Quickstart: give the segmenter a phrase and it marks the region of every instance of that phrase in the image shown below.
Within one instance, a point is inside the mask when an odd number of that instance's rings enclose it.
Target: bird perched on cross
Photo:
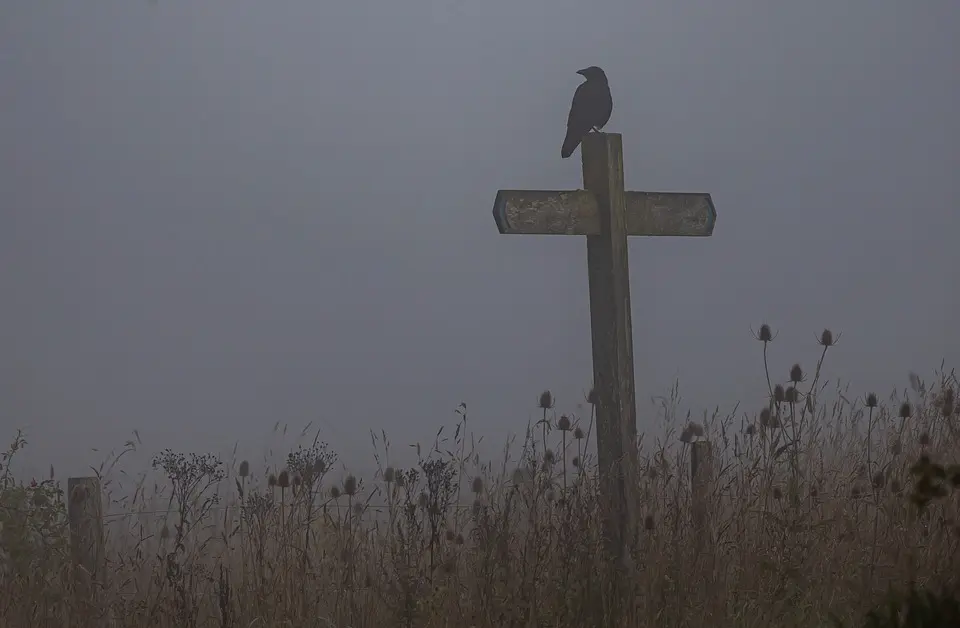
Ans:
[[[586,81],[580,84],[576,89],[568,117],[566,136],[563,142],[561,153],[562,158],[567,158],[572,154],[587,133],[600,131],[608,121],[611,115],[613,106],[611,94],[606,76],[603,70],[596,66],[591,66],[576,72],[585,77]]]

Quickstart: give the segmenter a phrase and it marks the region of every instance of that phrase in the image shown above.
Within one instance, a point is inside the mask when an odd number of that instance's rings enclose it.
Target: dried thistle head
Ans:
[[[771,417],[771,412],[769,408],[763,408],[759,415],[759,422],[762,427],[767,427],[770,425]]]
[[[799,364],[794,364],[790,370],[790,381],[796,384],[802,382],[804,378],[804,374],[802,369]]]
[[[828,329],[824,329],[821,335],[819,340],[819,344],[824,347],[829,347],[834,345],[834,338],[832,332]]]
[[[272,488],[277,486],[278,481],[276,475],[271,473],[268,477],[268,486]]]
[[[585,436],[585,434],[583,430],[579,426],[574,429],[574,438],[577,440],[582,440]]]
[[[910,418],[912,412],[911,405],[907,402],[903,402],[900,407],[899,412],[899,417],[902,419],[906,419]]]
[[[558,420],[557,425],[558,429],[563,432],[571,431],[571,421],[567,415],[562,415]]]
[[[699,438],[704,436],[704,429],[702,425],[696,422],[690,422],[688,426],[690,430],[692,435]]]
[[[794,404],[798,402],[799,398],[799,391],[793,386],[789,386],[785,391],[784,398],[787,404]]]
[[[383,476],[384,481],[389,484],[393,482],[396,475],[395,470],[392,466],[388,466],[384,471]]]
[[[479,518],[483,514],[483,510],[484,504],[480,498],[476,498],[473,502],[471,508],[474,518]]]
[[[357,478],[353,475],[348,475],[344,481],[343,488],[344,493],[349,496],[352,496],[356,494],[358,487],[358,483]]]
[[[878,405],[878,399],[876,393],[870,393],[866,395],[865,402],[866,407],[871,408],[876,408]]]
[[[779,384],[774,386],[773,393],[773,397],[775,402],[779,404],[784,402],[785,398],[785,390],[783,386]]]
[[[358,516],[363,514],[365,507],[364,502],[359,501],[354,503],[352,508],[354,515]]]
[[[688,424],[682,431],[679,437],[680,442],[688,443],[692,442],[693,438],[693,432]]]
[[[287,489],[290,485],[290,476],[287,470],[282,470],[279,475],[277,482],[281,489]]]
[[[479,476],[473,477],[471,489],[474,494],[478,494],[482,493],[484,486],[483,478]]]
[[[294,489],[295,489],[299,488],[302,484],[302,479],[300,475],[294,475],[292,481],[292,485]]]
[[[338,486],[333,486],[330,490],[330,494],[332,498],[336,500],[337,499],[341,496],[341,490]]]
[[[250,473],[249,470],[249,462],[246,460],[244,460],[240,463],[238,473],[239,477],[244,478],[248,477]]]
[[[771,342],[773,338],[772,332],[770,326],[767,324],[762,324],[756,336],[757,340],[766,343]]]
[[[550,409],[554,407],[554,402],[552,394],[549,390],[545,390],[540,394],[538,403],[538,407],[545,410]]]
[[[572,464],[575,468],[579,468],[581,463],[580,458],[579,456],[575,456],[572,460]]]
[[[755,435],[756,431],[756,427],[752,424],[750,424],[746,427],[745,431],[746,435],[751,437]]]
[[[595,388],[591,388],[587,396],[587,403],[594,406],[598,405],[600,400],[599,393]]]

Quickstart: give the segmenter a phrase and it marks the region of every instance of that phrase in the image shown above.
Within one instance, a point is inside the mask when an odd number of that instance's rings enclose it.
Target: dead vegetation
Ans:
[[[150,490],[146,473],[133,494],[113,500],[114,509],[144,512],[109,520],[105,570],[94,578],[93,595],[78,596],[78,576],[72,566],[63,492],[55,478],[26,485],[9,474],[9,460],[25,444],[19,436],[0,462],[0,626],[263,627],[573,627],[602,625],[610,607],[611,576],[605,567],[591,445],[592,417],[559,412],[550,392],[540,397],[543,419],[528,427],[518,460],[483,464],[470,445],[467,407],[459,407],[454,434],[420,450],[420,462],[412,468],[389,467],[389,442],[384,434],[374,436],[377,476],[334,478],[335,454],[319,438],[307,439],[274,470],[244,461],[225,463],[215,456],[162,452],[153,459],[153,470],[164,481]],[[796,364],[778,384],[779,369],[765,369],[771,404],[752,412],[677,417],[678,390],[662,401],[659,428],[641,436],[640,517],[632,577],[623,585],[633,592],[629,626],[824,626],[835,616],[852,626],[893,587],[909,584],[957,586],[958,534],[955,499],[940,499],[919,512],[910,499],[916,481],[911,471],[918,459],[960,460],[960,419],[953,395],[958,379],[941,368],[930,387],[916,378],[909,389],[884,400],[821,381],[821,366],[836,340],[827,330],[820,337],[820,358],[809,374]],[[704,531],[691,524],[690,443],[702,438],[714,443],[715,475],[706,506],[710,524]],[[765,325],[758,332],[766,367],[771,330]],[[161,516],[146,516],[160,499],[165,504]]]

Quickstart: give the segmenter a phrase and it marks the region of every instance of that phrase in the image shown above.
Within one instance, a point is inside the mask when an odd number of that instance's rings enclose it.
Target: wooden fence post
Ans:
[[[95,477],[76,477],[68,479],[68,516],[72,557],[76,576],[77,594],[88,603],[94,603],[97,589],[97,583],[101,580],[104,560],[104,542],[101,489],[99,479]]]
[[[691,485],[692,507],[692,519],[697,536],[702,539],[710,534],[710,502],[712,495],[712,490],[714,470],[714,462],[711,442],[702,440],[692,443],[691,460]]]

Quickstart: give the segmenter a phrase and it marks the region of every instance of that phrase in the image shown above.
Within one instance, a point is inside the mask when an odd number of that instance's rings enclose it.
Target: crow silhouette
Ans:
[[[563,159],[571,155],[587,133],[601,130],[611,116],[613,104],[606,75],[602,69],[596,66],[592,66],[576,72],[587,79],[576,88],[568,118],[566,135],[562,146],[561,155]]]

